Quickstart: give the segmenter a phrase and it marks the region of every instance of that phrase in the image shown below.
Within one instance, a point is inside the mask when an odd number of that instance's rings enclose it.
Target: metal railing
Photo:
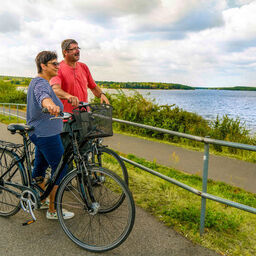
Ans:
[[[256,214],[256,208],[255,208],[229,200],[207,193],[208,170],[209,158],[209,145],[212,144],[229,147],[252,151],[256,151],[256,146],[238,143],[230,142],[219,140],[212,139],[205,137],[196,136],[182,133],[168,130],[147,125],[140,124],[118,119],[113,118],[113,121],[120,123],[134,126],[155,131],[180,137],[204,143],[203,173],[202,191],[196,189],[183,183],[162,174],[126,158],[122,157],[123,160],[135,166],[156,176],[165,180],[199,196],[201,196],[201,203],[200,226],[200,235],[204,234],[205,223],[206,203],[206,199],[208,199],[231,206],[242,210]]]
[[[9,116],[9,121],[11,116],[16,117],[18,122],[18,119],[26,120],[25,114],[23,110],[22,112],[20,108],[23,108],[27,106],[26,104],[7,103],[6,103],[0,103],[0,114],[7,115]]]
[[[208,170],[209,158],[209,145],[212,144],[229,147],[252,151],[256,151],[256,146],[244,144],[212,139],[205,137],[196,136],[178,132],[168,130],[147,125],[140,124],[128,121],[113,118],[113,121],[120,123],[134,126],[155,131],[162,133],[168,134],[204,143],[203,173],[202,191],[196,189],[183,183],[162,174],[142,165],[123,157],[121,157],[124,161],[135,166],[156,176],[180,187],[201,197],[201,204],[200,227],[200,235],[204,234],[205,223],[206,203],[206,199],[208,199],[231,206],[242,210],[256,214],[256,208],[255,208],[229,200],[207,193]],[[26,106],[26,104],[0,103],[0,107],[3,106],[3,109],[0,109],[0,113],[8,114],[10,116],[17,116],[17,118],[25,119],[25,116],[20,116],[18,106]],[[16,106],[16,113],[12,112],[13,106]],[[4,106],[8,105],[8,111],[5,111]]]

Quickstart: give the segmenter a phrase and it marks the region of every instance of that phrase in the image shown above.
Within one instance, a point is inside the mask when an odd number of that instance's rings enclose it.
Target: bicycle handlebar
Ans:
[[[72,115],[71,113],[60,111],[59,115],[57,117],[53,117],[50,119],[66,119],[71,117]],[[88,103],[80,101],[78,107],[74,108],[75,109],[89,106],[91,104],[89,103]],[[42,108],[42,113],[45,113],[50,114],[47,108],[43,107],[45,108]],[[85,107],[86,111],[89,111],[86,109]],[[69,100],[68,102],[70,103]]]

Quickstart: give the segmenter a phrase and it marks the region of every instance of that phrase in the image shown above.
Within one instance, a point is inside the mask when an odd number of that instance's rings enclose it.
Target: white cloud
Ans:
[[[256,9],[256,1],[240,0],[150,0],[92,0],[75,0],[71,1],[63,0],[14,0],[1,3],[0,10],[0,39],[1,43],[0,60],[0,66],[1,74],[12,75],[34,76],[36,71],[34,60],[37,53],[42,50],[57,50],[60,59],[62,58],[60,46],[62,40],[69,38],[76,39],[82,49],[81,54],[81,61],[86,62],[91,70],[95,80],[132,81],[157,81],[182,83],[197,86],[217,86],[244,85],[255,86],[256,74],[255,70],[256,64],[256,20],[254,16]]]

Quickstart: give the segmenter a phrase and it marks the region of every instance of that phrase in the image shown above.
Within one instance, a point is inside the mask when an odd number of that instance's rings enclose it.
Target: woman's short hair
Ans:
[[[57,59],[57,53],[53,51],[43,51],[39,53],[38,54],[35,59],[35,60],[37,67],[38,73],[42,73],[42,69],[41,64],[47,64],[50,60]]]

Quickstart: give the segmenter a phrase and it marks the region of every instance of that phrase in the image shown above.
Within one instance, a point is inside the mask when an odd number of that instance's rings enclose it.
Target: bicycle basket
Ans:
[[[76,122],[75,121],[76,128],[79,132],[79,139],[81,140],[85,140],[83,139],[87,138],[108,137],[113,135],[112,124],[112,106],[104,104],[90,104],[86,106],[79,109],[77,109],[73,110],[74,115]]]

